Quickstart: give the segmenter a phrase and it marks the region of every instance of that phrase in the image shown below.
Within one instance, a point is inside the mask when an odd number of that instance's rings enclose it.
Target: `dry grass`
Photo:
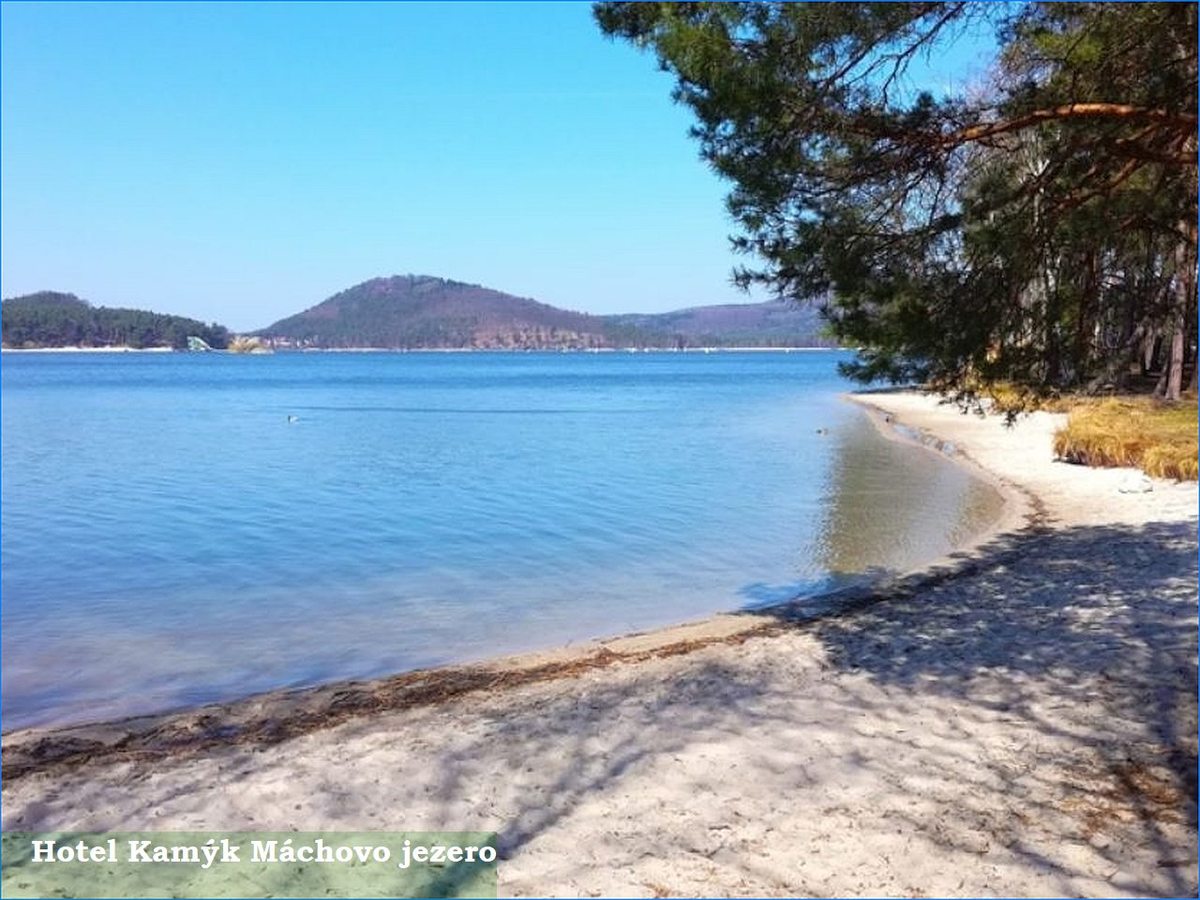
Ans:
[[[1017,413],[1037,411],[1056,412],[1069,412],[1078,401],[1071,395],[1050,394],[1040,393],[1030,388],[1006,382],[996,382],[980,388],[981,394],[990,402],[992,411],[1000,413]]]
[[[1127,466],[1140,468],[1149,476],[1182,480],[1198,480],[1198,410],[1195,402],[1165,403],[1146,397],[1124,397],[1091,401],[1075,400],[1072,406],[1067,425],[1055,434],[1054,451],[1059,457],[1072,462],[1101,467]]]

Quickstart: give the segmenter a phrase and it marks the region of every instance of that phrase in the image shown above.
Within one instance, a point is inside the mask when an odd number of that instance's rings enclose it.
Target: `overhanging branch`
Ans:
[[[1196,115],[1118,103],[1073,103],[1036,111],[1008,120],[992,123],[980,123],[940,137],[939,143],[950,147],[978,141],[997,135],[1029,128],[1051,121],[1085,118],[1117,119],[1155,123],[1167,128],[1191,134],[1195,132],[1200,121]]]

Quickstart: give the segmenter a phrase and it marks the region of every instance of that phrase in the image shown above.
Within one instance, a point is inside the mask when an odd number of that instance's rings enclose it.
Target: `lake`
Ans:
[[[676,623],[719,611],[750,609],[829,589],[864,573],[902,570],[938,556],[985,527],[999,509],[996,492],[938,453],[884,439],[862,411],[839,396],[853,387],[835,371],[847,352],[777,353],[343,353],[240,356],[221,354],[2,354],[2,679],[5,728],[103,719],[227,699],[259,691],[476,659]]]

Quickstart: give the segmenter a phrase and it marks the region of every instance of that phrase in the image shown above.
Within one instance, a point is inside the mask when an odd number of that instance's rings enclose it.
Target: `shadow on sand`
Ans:
[[[673,786],[706,828],[656,836],[655,854],[694,854],[739,871],[729,883],[774,884],[805,893],[822,894],[818,882],[782,882],[754,842],[726,845],[720,836],[731,821],[755,834],[757,826],[738,821],[739,779],[752,778],[775,787],[780,816],[793,818],[812,795],[836,796],[832,762],[868,777],[875,786],[873,815],[974,863],[995,846],[1040,873],[1048,892],[1078,893],[1078,855],[1057,849],[1068,844],[1090,855],[1088,878],[1108,878],[1122,892],[1184,896],[1196,887],[1197,590],[1196,523],[1042,529],[1000,536],[972,554],[892,591],[848,600],[838,611],[813,618],[803,603],[775,610],[780,630],[814,636],[825,655],[820,663],[785,657],[786,644],[766,641],[764,651],[749,662],[697,651],[667,684],[630,672],[539,699],[534,709],[494,720],[479,739],[453,743],[429,789],[450,821],[466,812],[457,799],[477,793],[497,765],[518,787],[493,802],[505,821],[498,837],[503,857],[511,858],[605,791],[637,814],[636,787],[650,771],[671,771],[670,761],[733,741],[739,755]],[[595,823],[613,845],[637,844],[637,826],[620,819]],[[837,737],[863,715],[884,723],[863,746]],[[953,710],[954,720],[923,725],[949,740],[923,741],[918,720],[932,708]],[[929,786],[929,772],[953,773],[954,791],[943,796]],[[1158,871],[1150,882],[1124,874],[1136,858]],[[816,668],[820,690],[805,698]],[[867,893],[892,893],[878,882]]]
[[[914,842],[931,844],[963,860],[961,889],[1007,893],[1005,883],[968,879],[998,852],[1037,872],[1042,893],[1079,894],[1079,884],[1110,884],[1121,893],[1186,896],[1196,888],[1197,646],[1197,534],[1193,522],[1027,530],[997,537],[963,559],[891,590],[853,599],[814,619],[803,603],[775,610],[766,640],[748,634],[681,649],[669,669],[617,664],[602,677],[566,678],[502,700],[493,692],[462,701],[456,728],[414,738],[413,729],[388,732],[369,716],[346,721],[338,735],[336,785],[317,760],[310,771],[265,752],[228,747],[219,791],[236,792],[242,779],[285,780],[305,799],[303,817],[326,828],[496,828],[501,855],[555,853],[580,874],[554,827],[568,819],[600,843],[611,866],[635,866],[646,856],[701,861],[708,880],[665,887],[682,892],[855,893],[838,873],[858,870],[863,893],[956,892],[955,880],[932,885],[887,883],[888,854],[919,852]],[[797,869],[795,843],[839,822],[863,833],[861,848],[843,851],[829,880],[821,880],[816,856]],[[131,824],[166,809],[176,816],[204,815],[205,794],[169,779],[145,792],[123,818]],[[67,816],[75,797],[47,798],[8,810],[12,827],[35,828]],[[850,802],[848,786],[866,784],[870,796]],[[754,807],[742,803],[749,782],[758,790]],[[728,643],[746,643],[743,653],[723,652]],[[771,846],[791,854],[773,862]]]

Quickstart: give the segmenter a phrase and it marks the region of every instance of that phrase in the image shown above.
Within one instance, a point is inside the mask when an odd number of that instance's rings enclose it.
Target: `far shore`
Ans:
[[[137,348],[125,346],[86,347],[78,346],[62,346],[60,347],[20,348],[6,347],[0,348],[0,352],[5,353],[156,353],[164,353],[177,352],[171,347],[151,347]]]
[[[333,353],[476,353],[480,352],[521,353],[535,352],[546,353],[585,353],[594,354],[617,353],[738,353],[762,352],[767,353],[816,352],[840,352],[846,348],[814,347],[701,346],[697,347],[603,347],[588,348],[582,347],[561,348],[555,347],[533,348],[502,347],[414,348],[377,348],[373,347],[341,348],[277,347],[276,352]]]
[[[558,348],[554,347],[536,348],[497,347],[425,348],[386,348],[382,347],[322,348],[284,346],[272,349],[277,353],[524,353],[532,352],[549,353],[747,353],[837,352],[844,348],[814,347],[652,347]],[[225,350],[194,351],[180,350],[170,347],[135,348],[122,346],[101,347],[61,346],[57,347],[23,348],[7,347],[0,348],[1,353],[123,353],[204,352],[227,353]],[[239,355],[257,355],[252,352]]]
[[[1036,412],[1007,429],[999,418],[970,416],[914,392],[857,395],[887,434],[947,448],[998,486],[1007,500],[1003,518],[966,548],[897,579],[810,601],[491,663],[273,694],[182,713],[59,730],[5,733],[3,811],[9,830],[185,829],[496,830],[501,845],[500,890],[510,895],[1194,896],[1196,891],[1196,484],[1154,481],[1150,492],[1126,492],[1128,470],[1090,470],[1053,461],[1049,440],[1064,416]]]

